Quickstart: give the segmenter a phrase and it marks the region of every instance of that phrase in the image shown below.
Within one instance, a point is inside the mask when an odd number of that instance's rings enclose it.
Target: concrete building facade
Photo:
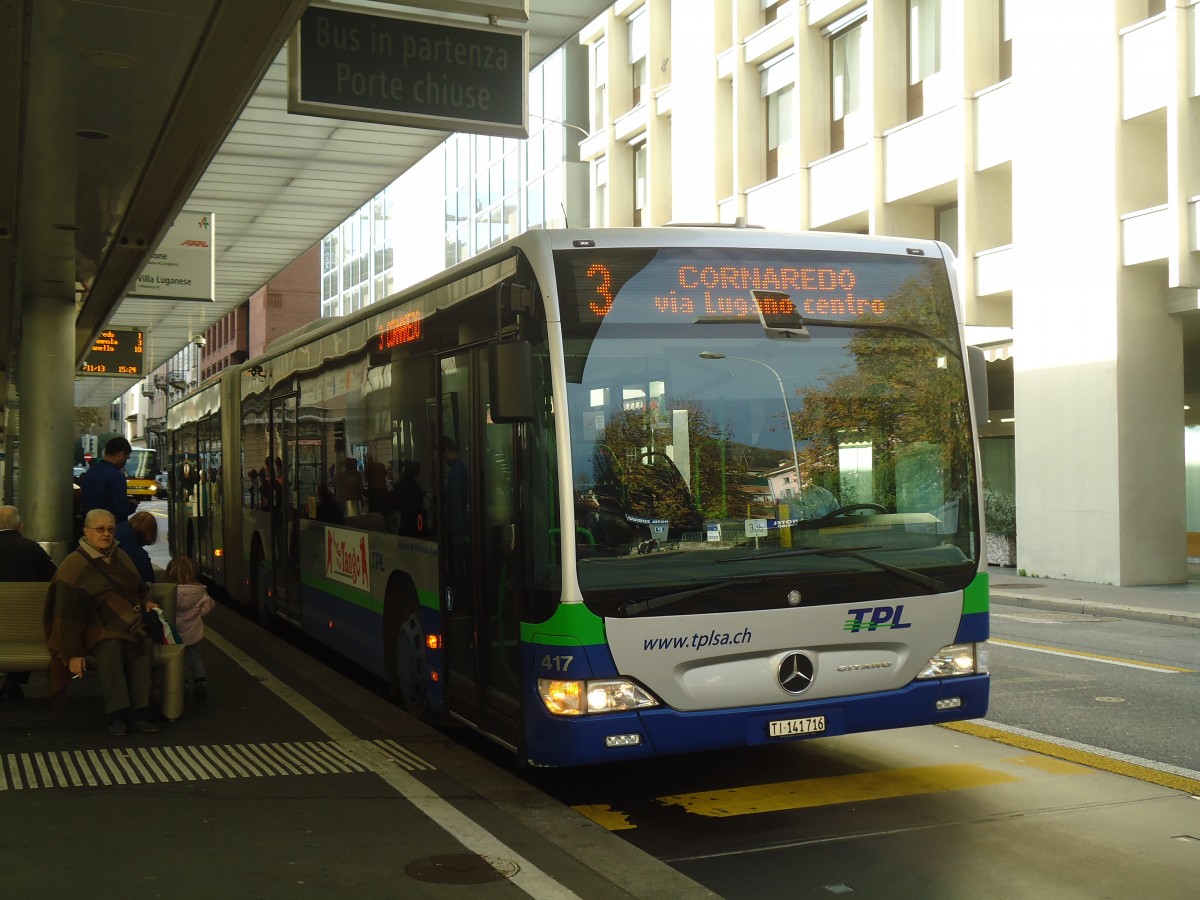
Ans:
[[[1200,164],[1192,148],[1200,138],[1200,20],[1193,0],[1095,0],[1086,4],[996,0],[621,0],[579,34],[589,56],[590,131],[579,150],[589,165],[593,226],[745,221],[769,228],[827,230],[938,238],[955,250],[969,339],[989,350],[993,419],[984,435],[985,473],[993,489],[1016,494],[1018,567],[1030,574],[1127,585],[1186,581],[1187,558],[1200,555],[1200,480],[1190,455],[1200,391],[1200,347],[1192,338],[1200,308]]]

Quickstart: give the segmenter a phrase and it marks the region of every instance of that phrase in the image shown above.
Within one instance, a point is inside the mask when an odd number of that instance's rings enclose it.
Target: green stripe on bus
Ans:
[[[602,644],[606,641],[603,620],[595,615],[582,603],[560,603],[553,616],[548,620],[538,623],[521,623],[521,637],[523,642],[529,643],[533,642],[550,645],[577,646],[583,644]]]
[[[964,590],[963,605],[963,614],[986,612],[989,610],[989,572],[979,572],[968,587]]]

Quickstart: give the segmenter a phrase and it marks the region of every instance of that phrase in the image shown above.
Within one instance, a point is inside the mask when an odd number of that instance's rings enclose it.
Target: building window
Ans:
[[[762,0],[763,20],[764,25],[769,24],[786,15],[791,12],[795,4],[794,0]]]
[[[794,107],[794,54],[790,51],[767,62],[761,67],[762,89],[765,105],[766,145],[765,175],[767,180],[794,173],[798,164],[797,132]]]
[[[593,211],[592,215],[594,227],[608,227],[608,207],[607,198],[608,176],[608,166],[606,157],[599,157],[593,165]]]
[[[850,139],[853,145],[858,143],[856,129],[862,98],[862,69],[861,54],[863,31],[862,24],[866,16],[865,7],[829,27],[828,35],[830,54],[831,152],[838,152],[847,146],[847,124],[851,133]]]
[[[1002,81],[1012,77],[1012,26],[1011,17],[1007,9],[1007,0],[998,0],[1000,20],[999,78]]]
[[[943,71],[952,59],[952,13],[949,0],[908,0],[908,119],[916,119],[924,114],[925,81]]]
[[[645,7],[643,7],[629,17],[628,24],[629,58],[632,86],[631,106],[635,107],[643,102],[648,78],[648,67],[647,62],[649,38],[648,30],[649,22]]]
[[[601,40],[593,45],[590,57],[592,92],[591,113],[591,132],[596,133],[604,129],[606,120],[607,100],[608,50],[606,40]]]
[[[948,245],[952,252],[957,256],[959,244],[958,239],[958,208],[957,203],[935,208],[935,238]]]
[[[644,225],[643,212],[647,202],[647,162],[648,158],[647,147],[643,137],[643,141],[634,148],[633,212],[633,226],[638,227]]]
[[[797,165],[797,150],[795,142],[795,127],[793,107],[794,86],[790,85],[768,96],[767,101],[767,180],[794,173]]]

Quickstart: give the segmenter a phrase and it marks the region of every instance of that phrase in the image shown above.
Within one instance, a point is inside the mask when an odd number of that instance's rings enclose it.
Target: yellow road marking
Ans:
[[[657,802],[670,806],[678,806],[693,814],[717,818],[808,808],[842,803],[859,802],[995,785],[1020,780],[1014,776],[973,764],[957,764],[891,770],[750,786],[713,791],[660,797]]]
[[[1179,673],[1190,673],[1196,670],[1186,668],[1164,665],[1118,657],[1072,650],[1042,645],[992,638],[988,643],[998,645],[1026,649],[1099,661],[1109,662],[1166,672]]]
[[[1039,754],[1031,754],[1023,756],[1009,758],[1004,761],[1013,765],[1036,769],[1055,775],[1079,775],[1086,774],[1093,770],[1088,767],[1077,763]]]
[[[1068,747],[1024,735],[1012,733],[972,722],[943,723],[942,727],[1071,762],[1119,775],[1123,775],[1194,795],[1200,795],[1200,780],[1155,769],[1125,760],[1115,759],[1072,747]]]
[[[633,829],[637,827],[629,821],[628,815],[605,804],[594,804],[592,805],[578,805],[571,808],[575,810],[609,831],[615,831]]]

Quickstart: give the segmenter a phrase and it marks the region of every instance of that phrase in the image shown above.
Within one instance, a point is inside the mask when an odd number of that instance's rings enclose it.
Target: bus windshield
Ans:
[[[976,573],[980,539],[970,417],[962,350],[945,260],[920,256],[773,250],[684,249],[562,250],[556,257],[565,357],[579,586],[586,602],[604,615],[675,614],[927,594],[963,588]]]
[[[131,455],[126,463],[124,471],[128,479],[154,479],[158,472],[156,449],[135,447],[131,451]]]

